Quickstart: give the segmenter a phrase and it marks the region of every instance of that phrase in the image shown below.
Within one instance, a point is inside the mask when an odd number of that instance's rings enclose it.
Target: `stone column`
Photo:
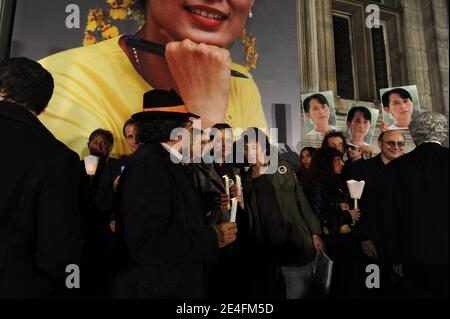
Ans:
[[[318,55],[319,67],[319,73],[320,77],[319,84],[319,90],[324,91],[331,90],[336,94],[337,90],[336,79],[336,74],[334,50],[334,38],[333,25],[332,4],[332,0],[316,0],[317,27]]]
[[[403,85],[416,84],[417,86],[422,110],[430,110],[431,108],[430,82],[428,76],[429,67],[425,46],[425,40],[423,32],[423,18],[421,10],[422,4],[422,0],[403,0],[402,4],[403,8],[403,28],[405,43],[405,50],[407,66],[407,76],[408,82]]]
[[[332,0],[297,0],[298,12],[299,48],[300,74],[300,90],[302,94],[310,92],[326,91],[330,90],[337,93],[334,47],[333,19],[332,12]],[[304,131],[303,112],[301,109],[301,125],[302,133],[301,146],[312,146],[316,147],[320,146],[321,138],[306,136]]]
[[[300,90],[301,94],[305,93],[314,92],[319,90],[319,72],[318,49],[317,28],[316,5],[316,0],[297,0],[298,16],[299,50],[298,48],[300,67]]]
[[[10,48],[12,32],[14,18],[14,14],[16,5],[16,1],[0,0],[0,60],[10,57]]]
[[[430,92],[432,103],[432,110],[449,116],[449,73],[448,34],[449,30],[448,21],[448,2],[443,0],[422,1],[422,10],[424,18],[424,33],[427,40],[427,51],[429,66]]]

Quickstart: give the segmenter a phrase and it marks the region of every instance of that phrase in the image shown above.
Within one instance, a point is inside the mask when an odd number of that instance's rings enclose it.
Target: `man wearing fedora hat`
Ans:
[[[133,118],[139,121],[138,139],[142,145],[130,160],[122,175],[119,185],[120,206],[123,217],[123,233],[133,264],[117,278],[114,287],[114,296],[118,298],[150,298],[154,299],[195,298],[203,298],[207,297],[206,286],[206,279],[207,262],[216,260],[219,248],[227,245],[235,240],[237,229],[235,222],[213,226],[207,225],[188,171],[181,161],[181,149],[180,140],[171,140],[171,132],[178,128],[190,129],[192,123],[191,119],[199,117],[189,111],[175,91],[153,90],[144,94],[144,112],[133,114]]]

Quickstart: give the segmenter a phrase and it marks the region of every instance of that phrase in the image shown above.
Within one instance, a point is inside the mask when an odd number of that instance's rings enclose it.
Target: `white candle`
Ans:
[[[229,185],[230,187],[229,183],[229,179],[228,176],[224,175],[223,177],[225,181],[225,186],[226,194],[228,195],[230,194]],[[228,209],[230,209],[230,204],[228,201],[227,208]]]
[[[234,198],[230,201],[232,202],[231,206],[230,221],[231,223],[235,223],[236,221],[236,215],[238,202],[237,198]]]
[[[242,192],[241,191],[241,179],[239,175],[235,175],[236,184],[238,189],[238,196],[241,196]]]
[[[356,198],[354,198],[354,208],[355,210],[358,209],[358,199]],[[356,223],[354,221],[351,226],[355,226]]]
[[[224,175],[223,178],[225,181],[225,190],[227,195],[229,195],[229,180],[228,176]]]

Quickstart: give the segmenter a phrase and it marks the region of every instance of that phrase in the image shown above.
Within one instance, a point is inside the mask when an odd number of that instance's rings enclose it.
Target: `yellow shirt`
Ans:
[[[115,140],[113,154],[127,154],[129,151],[122,132],[123,124],[135,113],[142,111],[143,105],[143,95],[152,88],[140,75],[134,68],[126,55],[118,44],[119,36],[94,45],[72,49],[47,57],[39,61],[53,76],[55,83],[54,94],[46,110],[39,118],[50,131],[60,140],[83,157],[88,155],[87,144],[90,133],[98,128],[108,129],[114,134]],[[261,103],[260,93],[254,81],[245,68],[233,63],[232,68],[250,77],[246,79],[232,77],[226,121],[231,127],[245,129],[249,127],[267,128],[266,122]]]

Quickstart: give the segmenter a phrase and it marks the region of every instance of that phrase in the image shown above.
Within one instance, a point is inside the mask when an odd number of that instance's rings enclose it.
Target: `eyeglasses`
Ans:
[[[399,149],[403,149],[405,146],[405,142],[388,141],[384,141],[382,142],[386,144],[390,147],[396,147],[396,145]]]

